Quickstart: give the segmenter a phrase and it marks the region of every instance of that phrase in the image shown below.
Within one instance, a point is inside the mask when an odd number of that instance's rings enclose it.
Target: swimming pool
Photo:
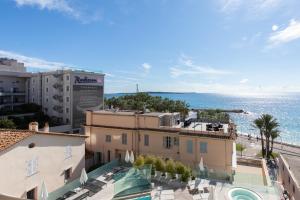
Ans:
[[[149,195],[145,196],[144,196],[133,199],[131,200],[151,200],[151,196]]]
[[[262,199],[259,195],[252,191],[245,188],[234,188],[230,190],[229,189],[228,195],[230,200],[262,200]]]

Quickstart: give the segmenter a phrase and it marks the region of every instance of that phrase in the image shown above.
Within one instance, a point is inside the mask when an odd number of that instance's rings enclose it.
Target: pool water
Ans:
[[[140,197],[133,199],[131,200],[151,200],[151,196],[149,195],[147,196]]]
[[[229,199],[232,200],[262,200],[262,199],[259,195],[252,191],[244,188],[235,188],[231,189],[228,193]]]

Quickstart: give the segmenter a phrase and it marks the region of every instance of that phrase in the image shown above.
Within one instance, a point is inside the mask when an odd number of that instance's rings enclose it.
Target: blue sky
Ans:
[[[105,92],[133,92],[137,83],[142,91],[215,92],[234,94],[246,94],[292,92],[300,92],[300,61],[299,57],[300,47],[300,0],[212,0],[208,1],[192,0],[113,0],[106,1],[94,0],[0,0],[0,56],[15,58],[25,63],[31,71],[54,69],[64,67],[69,67],[94,71],[103,71],[106,75]]]

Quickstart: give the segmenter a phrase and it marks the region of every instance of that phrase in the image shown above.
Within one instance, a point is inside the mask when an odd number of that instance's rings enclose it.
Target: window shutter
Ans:
[[[166,137],[163,137],[163,147],[167,148],[166,147]]]

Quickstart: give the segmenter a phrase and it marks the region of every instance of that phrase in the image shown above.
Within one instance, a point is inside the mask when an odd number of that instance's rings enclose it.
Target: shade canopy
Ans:
[[[88,178],[85,168],[83,168],[81,173],[80,180],[79,180],[82,185],[86,183],[88,179]]]
[[[125,162],[127,162],[127,164],[130,160],[130,156],[128,150],[126,150],[125,158]]]
[[[44,181],[42,183],[39,199],[42,200],[47,200],[49,195],[48,196],[48,192]]]
[[[133,164],[135,160],[133,151],[131,151],[130,160],[131,163]]]

